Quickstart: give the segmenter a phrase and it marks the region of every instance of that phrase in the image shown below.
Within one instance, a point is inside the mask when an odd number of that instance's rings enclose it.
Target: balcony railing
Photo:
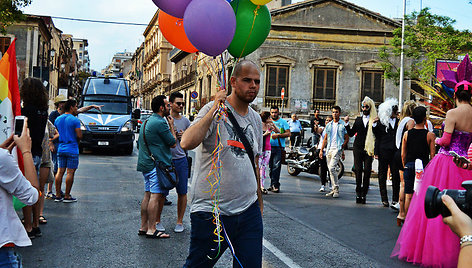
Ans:
[[[166,93],[170,92],[175,89],[186,86],[186,85],[190,85],[195,82],[195,71],[192,71],[187,75],[180,79],[172,83],[164,89]]]
[[[329,111],[335,104],[335,99],[313,99],[313,110],[318,109],[321,111]]]
[[[282,103],[285,108],[288,108],[288,100],[286,99],[282,100],[280,97],[276,97],[266,96],[264,100],[264,106],[269,108],[273,106],[276,106],[280,108],[282,107]]]

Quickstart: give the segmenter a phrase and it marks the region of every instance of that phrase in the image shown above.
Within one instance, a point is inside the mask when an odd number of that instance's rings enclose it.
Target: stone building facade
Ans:
[[[296,112],[308,116],[316,107],[327,114],[333,105],[339,105],[346,114],[357,114],[362,99],[367,95],[379,104],[389,97],[398,97],[398,88],[392,82],[385,79],[379,65],[378,52],[381,47],[388,44],[394,29],[402,25],[398,22],[343,0],[310,0],[271,10],[272,20],[272,28],[266,41],[253,53],[246,57],[259,65],[261,70],[261,89],[254,105],[261,110],[268,110],[273,105],[284,107],[284,113]],[[285,93],[283,102],[281,96],[282,87]],[[403,96],[409,96],[407,92]]]
[[[170,84],[170,80],[172,65],[169,59],[169,52],[174,48],[164,37],[159,29],[158,18],[159,10],[154,15],[149,24],[144,32],[145,42],[144,40],[144,45],[143,78],[145,82],[141,90],[143,98],[142,107],[149,110],[151,109],[151,101],[154,96],[164,93],[164,88]]]

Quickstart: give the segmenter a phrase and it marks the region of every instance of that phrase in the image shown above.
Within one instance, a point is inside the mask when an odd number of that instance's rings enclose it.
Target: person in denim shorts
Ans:
[[[178,195],[177,208],[177,222],[173,232],[179,233],[184,231],[183,222],[183,218],[187,204],[187,188],[189,173],[189,166],[187,156],[187,152],[180,147],[180,140],[184,132],[190,125],[190,121],[185,117],[181,115],[185,104],[182,93],[175,92],[170,95],[169,100],[171,107],[171,115],[174,120],[174,128],[176,132],[177,140],[177,146],[171,149],[172,155],[172,161],[176,171],[176,176],[178,176],[178,183],[176,190]]]
[[[55,201],[58,202],[70,203],[78,201],[77,199],[72,197],[70,193],[73,184],[75,172],[78,167],[79,161],[79,142],[82,137],[82,133],[80,127],[80,120],[74,116],[77,114],[77,104],[76,100],[71,99],[66,101],[64,107],[65,113],[57,118],[55,121],[55,125],[59,133],[59,145],[57,149],[58,171],[55,178],[56,194]],[[67,169],[66,184],[64,198],[62,198],[61,193],[62,179]]]
[[[137,171],[143,172],[145,187],[145,191],[141,206],[141,226],[138,231],[138,235],[146,235],[147,238],[169,238],[169,235],[165,233],[165,229],[161,221],[161,215],[165,199],[169,191],[161,188],[158,182],[159,180],[163,181],[165,176],[160,168],[156,168],[156,162],[159,162],[168,167],[172,165],[172,155],[170,149],[176,146],[176,137],[173,119],[169,116],[170,112],[170,105],[163,94],[154,97],[151,103],[153,113],[146,121],[140,129],[138,141],[138,146],[139,150],[138,154]]]

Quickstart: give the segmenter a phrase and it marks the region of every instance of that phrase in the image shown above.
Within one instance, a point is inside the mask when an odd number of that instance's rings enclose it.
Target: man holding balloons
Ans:
[[[256,97],[259,91],[260,79],[260,74],[256,65],[252,61],[243,60],[236,65],[230,80],[233,91],[226,99],[226,91],[218,91],[214,100],[203,107],[190,127],[184,133],[181,140],[181,147],[186,150],[190,150],[200,146],[196,154],[196,168],[191,188],[191,237],[189,255],[184,267],[213,267],[225,250],[229,247],[233,255],[233,263],[238,263],[242,267],[262,267],[262,240],[263,234],[262,213],[263,207],[261,193],[259,173],[254,171],[248,151],[237,132],[233,119],[219,117],[222,106],[232,115],[246,137],[255,157],[254,165],[257,169],[258,157],[262,152],[262,122],[260,116],[249,105]],[[212,152],[219,150],[219,143],[225,148],[220,151],[218,157],[221,161],[220,171],[221,175],[220,180],[215,183],[212,173],[214,160]]]

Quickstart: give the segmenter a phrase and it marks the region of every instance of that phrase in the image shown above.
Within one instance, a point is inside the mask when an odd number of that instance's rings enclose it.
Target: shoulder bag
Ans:
[[[150,157],[154,162],[157,170],[158,168],[165,176],[161,178],[160,176],[157,176],[158,183],[160,188],[166,190],[170,190],[177,186],[178,182],[178,176],[176,176],[175,168],[173,165],[169,166],[166,166],[162,161],[158,161],[152,154],[150,150],[147,142],[145,132],[145,128],[147,123],[147,119],[144,123],[143,128],[143,139],[147,150]]]
[[[285,146],[282,146],[281,143],[280,138],[277,138],[280,148],[281,152],[281,164],[287,164],[286,161],[286,155]]]

